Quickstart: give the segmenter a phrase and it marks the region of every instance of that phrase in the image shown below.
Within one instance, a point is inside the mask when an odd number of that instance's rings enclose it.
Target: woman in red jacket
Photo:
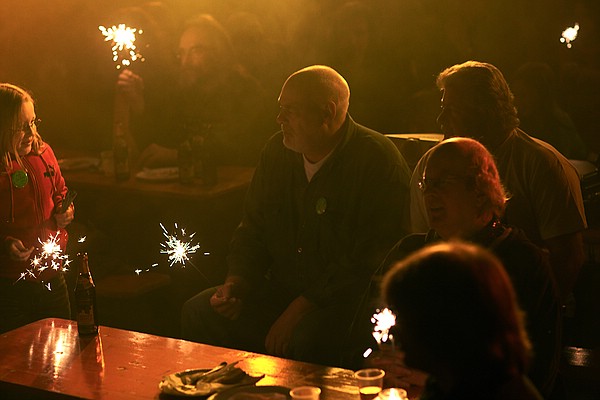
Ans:
[[[37,122],[33,99],[25,90],[12,84],[0,83],[0,237],[2,241],[0,252],[0,333],[45,317],[55,317],[70,318],[70,308],[67,288],[62,272],[61,258],[64,254],[68,237],[65,228],[73,219],[74,211],[72,204],[64,211],[60,211],[67,189],[55,156],[49,145],[43,142],[37,131]],[[61,249],[55,252],[59,259],[43,256],[42,242],[54,240]]]

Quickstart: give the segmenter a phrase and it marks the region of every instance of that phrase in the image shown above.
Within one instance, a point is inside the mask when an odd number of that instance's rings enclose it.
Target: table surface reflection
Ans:
[[[26,398],[140,399],[156,399],[171,398],[160,394],[158,384],[165,375],[191,368],[210,368],[223,361],[230,362],[241,360],[238,366],[250,374],[266,374],[257,385],[276,385],[290,387],[305,385],[322,387],[321,399],[360,399],[354,383],[353,372],[349,370],[299,362],[260,354],[218,347],[102,326],[98,336],[87,338],[79,338],[75,321],[51,318],[42,320],[0,335],[0,398],[8,393]]]

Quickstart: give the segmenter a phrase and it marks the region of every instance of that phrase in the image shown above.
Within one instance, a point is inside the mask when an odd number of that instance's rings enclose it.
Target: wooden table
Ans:
[[[189,185],[184,185],[176,181],[158,182],[140,180],[133,175],[128,181],[116,182],[115,178],[107,176],[95,169],[71,170],[62,171],[68,186],[78,189],[89,189],[107,192],[116,192],[126,194],[142,194],[147,197],[186,200],[208,200],[221,198],[229,194],[233,194],[245,191],[249,185],[255,168],[236,166],[223,166],[218,168],[218,182],[212,186],[203,186],[199,180]]]
[[[353,377],[353,371],[300,362],[248,352],[212,346],[102,326],[98,336],[84,339],[78,336],[76,323],[69,320],[51,318],[42,320],[0,335],[0,398],[31,399],[35,398],[54,399],[163,399],[172,397],[159,394],[158,384],[165,375],[191,368],[210,368],[223,361],[230,362],[241,360],[238,366],[251,375],[266,374],[257,384],[291,387],[306,385],[320,386],[322,390],[321,399],[358,400],[359,396]]]

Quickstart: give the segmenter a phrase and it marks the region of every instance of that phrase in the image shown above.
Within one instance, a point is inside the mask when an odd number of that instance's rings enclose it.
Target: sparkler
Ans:
[[[126,26],[125,24],[119,24],[118,27],[114,25],[108,28],[101,26],[98,27],[102,34],[105,38],[104,41],[112,41],[112,46],[111,48],[113,56],[113,61],[117,63],[116,69],[120,69],[122,66],[126,67],[130,66],[132,62],[139,60],[143,62],[144,58],[138,50],[135,44],[136,38],[136,33],[141,34],[144,32],[140,29]]]
[[[394,343],[393,336],[390,332],[390,329],[395,325],[396,319],[395,315],[387,307],[382,310],[377,309],[375,315],[374,313],[370,321],[375,324],[372,334],[380,347],[382,343],[384,343],[390,340],[392,348],[392,351],[394,351]],[[366,358],[371,354],[373,350],[369,348],[363,353],[363,357]]]
[[[375,324],[374,330],[372,334],[378,344],[385,342],[389,339],[393,342],[393,335],[389,333],[390,329],[395,325],[396,319],[395,315],[388,308],[384,308],[382,311],[378,310],[376,314],[374,314],[370,321]]]
[[[196,267],[191,260],[190,255],[195,253],[200,249],[200,245],[193,240],[196,233],[195,232],[189,235],[186,233],[185,229],[179,228],[177,223],[175,223],[175,233],[172,234],[160,223],[164,236],[166,240],[162,243],[160,253],[168,255],[169,266],[171,267],[175,264],[179,264],[185,269],[186,263],[191,265],[201,274],[203,278],[209,281],[207,277]],[[207,257],[210,253],[206,252],[202,254]]]
[[[71,261],[67,254],[63,254],[59,242],[59,231],[54,235],[50,235],[49,239],[43,242],[38,237],[38,240],[41,245],[40,253],[34,256],[30,261],[30,268],[26,269],[26,271],[21,273],[17,281],[28,278],[36,279],[47,269],[58,271],[66,272]],[[49,290],[51,290],[49,283],[43,285]]]
[[[577,37],[579,29],[579,24],[575,23],[573,27],[569,27],[562,32],[560,40],[561,43],[566,43],[567,48],[571,48],[572,46],[571,42],[572,43]]]

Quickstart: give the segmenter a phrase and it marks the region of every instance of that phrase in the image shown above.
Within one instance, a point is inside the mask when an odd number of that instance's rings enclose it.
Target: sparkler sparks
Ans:
[[[387,308],[385,308],[381,311],[377,310],[378,313],[374,314],[372,318],[371,317],[371,322],[375,324],[374,330],[372,334],[378,344],[380,344],[387,341],[388,339],[393,340],[393,336],[389,332],[391,328],[395,325],[396,319],[395,315]]]
[[[560,40],[561,43],[566,43],[567,48],[571,48],[572,46],[571,42],[572,43],[577,37],[579,29],[579,24],[575,23],[573,27],[569,27],[562,32]]]
[[[102,34],[105,38],[104,41],[112,41],[112,49],[113,59],[117,64],[115,69],[119,69],[123,66],[126,67],[130,66],[132,62],[139,60],[143,62],[145,60],[138,50],[135,44],[136,38],[136,33],[141,34],[144,32],[140,29],[126,26],[125,24],[119,24],[118,27],[114,25],[108,28],[101,26],[98,27]]]
[[[390,340],[392,348],[392,351],[394,351],[394,346],[393,335],[389,333],[390,329],[394,326],[396,321],[396,317],[387,307],[382,310],[377,309],[375,315],[374,313],[370,321],[375,324],[372,334],[375,339],[381,348],[381,344]],[[367,358],[373,351],[370,347],[363,354],[363,358]]]
[[[199,244],[194,242],[193,239],[196,233],[195,232],[189,235],[188,236],[184,228],[179,228],[177,223],[175,223],[175,233],[171,234],[161,222],[160,225],[163,231],[163,235],[166,239],[161,245],[160,253],[168,255],[169,266],[171,267],[175,264],[179,264],[185,269],[186,263],[191,265],[201,274],[203,278],[209,281],[207,277],[192,262],[190,256],[191,254],[195,254],[200,248]],[[202,254],[205,256],[211,255],[207,251]]]
[[[21,273],[17,281],[28,278],[36,279],[47,269],[58,271],[66,272],[71,261],[67,254],[63,254],[59,242],[59,231],[55,235],[51,235],[45,242],[38,238],[38,240],[41,245],[40,253],[33,256],[33,257],[30,261],[31,268],[26,269],[26,271]],[[49,290],[51,290],[50,285],[51,284],[43,285]]]

